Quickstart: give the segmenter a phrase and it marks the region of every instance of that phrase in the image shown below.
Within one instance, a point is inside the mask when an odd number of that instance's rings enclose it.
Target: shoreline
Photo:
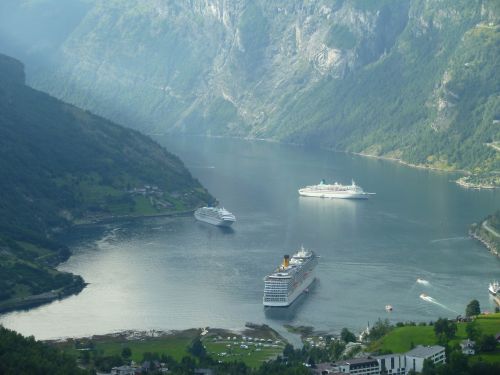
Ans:
[[[73,283],[60,289],[24,297],[20,297],[5,304],[6,305],[0,304],[0,315],[3,314],[18,311],[28,311],[33,308],[47,304],[59,300],[61,300],[72,295],[76,295],[83,291],[88,284],[84,282],[82,283]]]
[[[331,152],[348,154],[394,162],[412,168],[427,170],[446,173],[459,173],[467,175],[451,181],[465,189],[479,190],[484,189],[491,190],[500,189],[500,186],[485,184],[467,183],[464,179],[475,174],[465,169],[448,169],[410,163],[395,157],[375,155],[359,152],[340,150],[328,147],[323,147],[319,146],[320,149],[326,150]],[[183,136],[203,138],[226,139],[235,139],[270,143],[287,145],[297,147],[305,147],[307,146],[301,143],[285,142],[273,139],[251,137],[233,136],[203,135],[189,134],[185,134]],[[167,133],[155,134],[153,135],[159,137],[173,134],[175,133],[165,132]]]
[[[98,216],[80,220],[73,222],[73,226],[76,227],[91,225],[101,224],[105,224],[124,221],[129,220],[133,220],[153,218],[164,217],[184,217],[194,213],[195,209],[188,209],[190,210],[174,211],[170,211],[162,213],[151,214],[127,215],[119,215],[115,216],[111,215],[107,216]]]
[[[500,258],[500,254],[496,249],[494,245],[493,245],[488,241],[472,231],[471,229],[469,232],[470,237],[480,242],[483,246],[487,248],[489,252],[495,256]]]
[[[73,295],[77,295],[87,287],[88,283],[78,275],[73,274],[73,278],[71,283],[59,289],[17,298],[9,301],[0,302],[0,315],[18,311],[28,311],[34,308],[51,303],[55,301],[64,299]],[[173,211],[149,215],[137,215],[105,216],[83,219],[72,223],[72,225],[65,229],[66,231],[73,227],[80,227],[105,224],[116,223],[127,220],[136,220],[163,217],[186,217],[193,213],[196,209],[189,209],[191,210]],[[62,258],[57,264],[53,265],[53,269],[56,270],[58,265],[67,260]],[[78,282],[80,278],[84,282]]]
[[[403,165],[407,167],[426,170],[429,170],[446,173],[457,173],[466,174],[466,176],[462,176],[451,182],[453,182],[461,187],[466,189],[479,190],[483,189],[490,190],[500,189],[500,186],[497,186],[489,184],[475,183],[471,183],[466,181],[467,177],[474,175],[470,171],[461,169],[447,169],[423,165],[413,164],[397,158],[385,156],[380,156],[354,152],[346,152],[348,153],[360,156],[395,162]]]
[[[57,339],[40,340],[45,344],[81,359],[83,352],[94,352],[93,358],[104,358],[121,352],[125,346],[129,349],[129,358],[125,359],[125,365],[130,360],[138,364],[144,363],[145,353],[154,353],[157,358],[168,356],[180,362],[187,356],[192,358],[197,356],[191,349],[196,342],[201,343],[205,349],[205,353],[220,363],[243,362],[247,367],[258,368],[264,362],[275,359],[282,354],[289,341],[272,328],[264,324],[255,324],[247,322],[244,327],[236,329],[232,328],[200,327],[173,330],[157,329],[135,330],[131,329],[102,334],[68,337]],[[86,361],[82,366],[89,369],[90,361]],[[130,364],[136,368],[140,366]]]
[[[274,338],[281,339],[288,342],[285,337],[273,328],[266,324],[260,324],[248,322],[241,328],[228,328],[212,327],[208,326],[204,327],[194,327],[182,329],[125,329],[106,333],[92,334],[80,336],[66,336],[42,340],[41,341],[49,343],[61,343],[66,341],[83,339],[104,340],[119,338],[129,340],[141,340],[149,338],[157,338],[181,335],[193,335],[204,336],[209,333],[219,335],[223,334],[240,335],[258,335],[266,338]]]
[[[498,249],[496,244],[485,237],[481,236],[481,230],[487,222],[487,219],[480,222],[479,224],[475,223],[470,226],[469,231],[469,236],[474,239],[480,242],[483,246],[487,248],[490,253],[499,258],[500,258],[500,249]]]

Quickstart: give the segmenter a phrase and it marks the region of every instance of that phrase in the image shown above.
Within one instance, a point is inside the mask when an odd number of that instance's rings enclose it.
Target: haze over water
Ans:
[[[68,237],[74,254],[60,269],[82,275],[89,285],[78,295],[24,312],[16,312],[0,316],[0,324],[40,339],[105,333],[127,329],[178,329],[206,326],[239,329],[247,322],[264,323],[277,327],[287,324],[313,326],[317,329],[338,332],[343,327],[359,330],[380,317],[394,321],[430,321],[442,316],[452,317],[462,313],[470,299],[478,299],[483,310],[492,310],[494,305],[488,298],[487,285],[491,280],[500,278],[500,261],[477,242],[467,237],[467,227],[500,207],[500,191],[466,191],[450,181],[455,175],[405,167],[393,162],[271,143],[228,139],[164,136],[156,139],[182,159],[193,174],[228,209],[236,215],[237,221],[232,230],[225,230],[198,222],[192,217],[143,219],[77,229]],[[321,256],[317,269],[318,283],[289,309],[264,309],[262,305],[263,277],[281,262],[283,254],[290,254],[303,244]],[[298,197],[298,187],[317,183],[323,178],[330,182],[350,183],[352,178],[367,191],[377,193],[367,201],[328,200]],[[389,303],[395,308],[388,314],[384,308]],[[425,279],[429,283],[416,283],[417,278]],[[423,293],[432,298],[418,298]]]

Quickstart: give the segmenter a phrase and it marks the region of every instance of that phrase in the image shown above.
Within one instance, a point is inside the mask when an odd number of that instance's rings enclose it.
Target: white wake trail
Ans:
[[[427,302],[432,303],[442,308],[457,314],[459,314],[458,312],[452,309],[441,303],[432,297],[422,293],[420,296],[421,299]]]

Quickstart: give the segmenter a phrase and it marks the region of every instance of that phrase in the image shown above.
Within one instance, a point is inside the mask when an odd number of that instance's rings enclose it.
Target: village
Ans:
[[[500,342],[500,313],[494,314],[482,314],[475,317],[457,317],[457,319],[443,319],[427,324],[403,323],[393,326],[379,338],[375,340],[369,339],[373,331],[387,324],[381,320],[371,328],[364,329],[357,337],[345,328],[340,336],[310,332],[302,336],[303,345],[302,349],[295,349],[273,330],[269,328],[249,334],[248,331],[236,332],[225,330],[204,328],[192,331],[182,342],[189,342],[189,346],[184,353],[198,359],[192,362],[192,373],[196,375],[214,375],[218,373],[215,364],[241,363],[249,369],[257,369],[266,361],[302,367],[303,370],[312,375],[338,375],[342,374],[365,375],[409,375],[422,373],[427,374],[429,370],[456,360],[447,356],[447,353],[460,353],[460,358],[470,358],[474,361],[480,361],[484,358],[496,358],[499,354],[496,348]],[[131,352],[124,348],[133,347],[135,352],[140,347],[133,341],[138,339],[146,346],[151,339],[160,348],[180,344],[173,336],[163,336],[159,334],[148,336],[134,334],[128,336],[129,342],[116,341],[116,348],[122,348],[122,354],[131,359],[120,365],[114,366],[106,372],[97,372],[98,375],[126,375],[179,373],[166,360],[167,357],[144,353],[143,360],[132,360]],[[394,343],[404,343],[408,350],[397,351]],[[412,342],[415,337],[420,337],[421,341]],[[162,337],[172,341],[159,341]],[[317,360],[322,358],[329,358],[335,360]],[[441,343],[429,344],[437,340]],[[340,348],[337,354],[331,354]]]

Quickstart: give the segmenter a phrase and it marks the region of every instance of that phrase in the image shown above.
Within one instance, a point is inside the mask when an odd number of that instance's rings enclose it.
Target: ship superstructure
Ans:
[[[301,249],[291,257],[285,254],[282,264],[275,271],[264,278],[264,291],[263,302],[264,306],[285,307],[290,305],[308,288],[315,278],[315,268],[318,262],[317,257],[313,251],[309,251],[301,247]]]
[[[299,194],[302,196],[312,197],[327,198],[356,199],[367,199],[371,195],[376,193],[370,193],[364,192],[362,188],[355,184],[354,179],[351,185],[343,185],[336,182],[333,184],[327,184],[323,179],[319,184],[315,185],[307,186],[298,190]]]
[[[224,208],[212,207],[201,207],[194,212],[194,215],[197,220],[205,222],[213,225],[229,227],[236,221],[235,215],[230,212]]]
[[[489,289],[488,287],[489,292],[491,295],[500,297],[500,283],[497,281],[493,281],[493,282],[489,284]]]

